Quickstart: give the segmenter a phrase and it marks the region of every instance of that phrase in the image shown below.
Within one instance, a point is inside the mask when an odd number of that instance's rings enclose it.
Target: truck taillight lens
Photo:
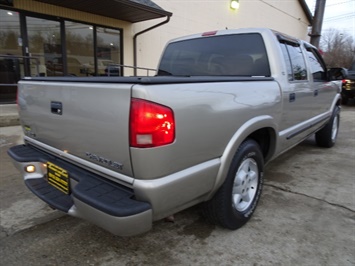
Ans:
[[[142,148],[149,147],[155,147],[170,144],[175,140],[175,124],[173,111],[168,107],[145,100],[133,98],[131,101],[130,120],[130,146]]]

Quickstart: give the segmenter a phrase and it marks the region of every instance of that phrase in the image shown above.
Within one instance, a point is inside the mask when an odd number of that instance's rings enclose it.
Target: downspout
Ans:
[[[139,32],[134,35],[133,39],[134,59],[134,76],[137,76],[137,37],[142,34],[149,31],[161,26],[169,22],[171,16],[167,16],[167,19],[164,21],[158,24],[152,26],[144,30]]]
[[[317,0],[316,3],[315,12],[312,26],[311,39],[310,41],[312,45],[317,46],[315,47],[319,48],[319,45],[321,36],[323,20],[325,11],[326,1],[327,0]]]

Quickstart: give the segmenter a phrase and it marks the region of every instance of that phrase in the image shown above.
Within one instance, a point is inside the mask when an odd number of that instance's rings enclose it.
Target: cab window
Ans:
[[[295,42],[280,42],[281,48],[283,53],[287,68],[288,72],[288,79],[291,81],[299,81],[306,80],[308,79],[307,74],[307,70],[305,60],[301,49],[299,43]]]
[[[310,66],[310,70],[312,74],[314,82],[315,81],[326,81],[327,79],[327,75],[325,66],[321,57],[317,50],[312,47],[307,47],[307,53],[308,59]]]

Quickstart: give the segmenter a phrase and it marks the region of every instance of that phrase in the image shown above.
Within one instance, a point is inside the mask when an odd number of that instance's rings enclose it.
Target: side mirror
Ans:
[[[328,71],[328,76],[329,80],[342,80],[347,78],[348,74],[348,70],[345,68],[330,68]]]

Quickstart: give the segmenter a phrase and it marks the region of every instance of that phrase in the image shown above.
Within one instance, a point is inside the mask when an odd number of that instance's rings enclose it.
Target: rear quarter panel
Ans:
[[[135,179],[149,179],[161,177],[213,159],[220,158],[233,136],[242,125],[258,116],[269,115],[278,121],[281,113],[281,104],[280,89],[276,81],[245,81],[241,82],[190,83],[155,85],[134,85],[132,93],[133,97],[145,99],[168,106],[173,109],[176,123],[176,139],[174,143],[163,147],[143,149],[131,148],[132,163]]]

